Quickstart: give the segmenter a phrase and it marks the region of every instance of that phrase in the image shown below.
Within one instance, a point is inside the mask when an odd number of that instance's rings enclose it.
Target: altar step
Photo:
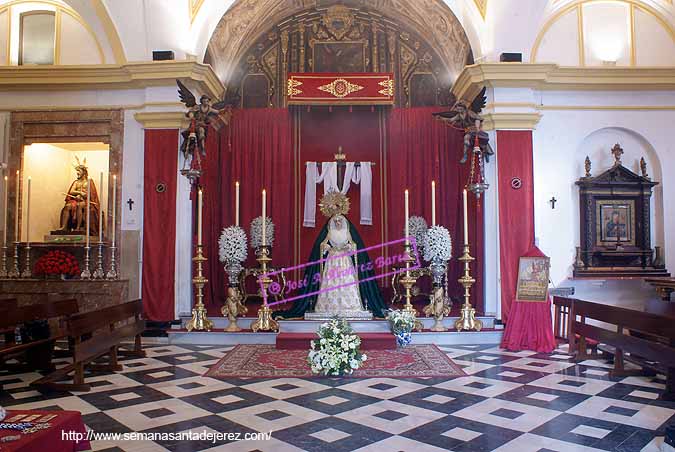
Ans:
[[[280,332],[276,338],[276,348],[288,350],[309,350],[311,341],[318,338],[317,333],[288,333]],[[361,349],[366,350],[377,350],[396,349],[397,347],[395,336],[390,333],[357,333],[361,340]]]

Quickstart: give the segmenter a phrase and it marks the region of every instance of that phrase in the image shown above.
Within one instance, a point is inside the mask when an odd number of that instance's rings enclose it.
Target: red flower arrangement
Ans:
[[[37,276],[44,275],[59,275],[76,276],[80,274],[79,264],[74,256],[61,250],[52,250],[40,257],[36,262],[33,273]]]

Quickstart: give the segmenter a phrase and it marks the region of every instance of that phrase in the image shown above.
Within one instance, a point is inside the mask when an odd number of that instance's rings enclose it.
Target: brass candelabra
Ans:
[[[12,269],[10,270],[8,274],[8,278],[19,278],[21,274],[19,268],[19,242],[15,240],[14,245],[14,255]]]
[[[415,319],[415,325],[413,329],[418,331],[422,331],[422,323],[417,318],[417,312],[411,303],[412,297],[412,288],[415,284],[418,278],[417,272],[410,269],[417,260],[412,254],[411,245],[407,240],[404,245],[405,251],[405,269],[404,276],[399,281],[405,290],[405,304],[402,311],[408,313]]]
[[[463,255],[458,260],[463,263],[464,267],[463,275],[457,280],[464,288],[464,304],[461,309],[460,313],[460,317],[455,323],[455,328],[458,332],[464,330],[474,330],[479,331],[483,328],[482,321],[475,318],[475,308],[473,308],[470,302],[470,288],[476,281],[470,274],[470,263],[476,259],[470,255],[469,243],[463,244]]]
[[[203,245],[199,244],[196,247],[196,255],[192,260],[196,265],[197,271],[192,280],[195,287],[196,302],[192,310],[192,318],[186,324],[186,328],[189,332],[193,330],[200,331],[211,331],[214,326],[213,322],[208,319],[207,311],[203,302],[203,291],[205,284],[209,281],[204,277],[203,270],[203,263],[208,260],[203,253]]]
[[[25,266],[22,272],[21,273],[21,278],[30,278],[32,277],[31,264],[31,249],[30,242],[27,242],[25,249]]]
[[[264,331],[273,331],[278,332],[279,328],[278,322],[277,322],[272,318],[271,311],[267,302],[268,294],[267,292],[269,287],[273,281],[267,274],[268,265],[271,261],[269,247],[263,244],[256,259],[260,265],[261,273],[258,280],[261,286],[261,294],[263,298],[263,304],[258,311],[258,319],[252,324],[251,328],[253,332]]]

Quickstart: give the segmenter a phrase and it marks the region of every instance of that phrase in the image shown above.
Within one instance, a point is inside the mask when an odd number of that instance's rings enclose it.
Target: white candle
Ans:
[[[101,199],[102,201],[103,185],[103,172],[100,172],[100,181],[99,188],[100,192],[99,201],[99,242],[103,242],[103,213],[102,204]]]
[[[112,229],[111,238],[112,246],[115,246],[116,222],[116,193],[117,189],[116,182],[116,175],[113,175],[113,183],[112,206]]]
[[[30,242],[30,212],[31,190],[31,177],[29,176],[27,180],[27,186],[26,219],[26,242]]]
[[[436,226],[436,208],[435,187],[435,181],[432,181],[431,186],[431,193],[432,213],[432,226]]]
[[[7,232],[8,226],[7,222],[8,202],[8,177],[4,175],[4,206],[3,229],[3,246],[7,247]]]
[[[236,180],[235,187],[235,225],[239,227],[239,209],[240,189],[239,182],[237,181]]]
[[[266,242],[266,190],[263,189],[262,192],[262,245],[265,246]]]
[[[198,189],[198,215],[197,222],[198,238],[197,242],[200,247],[202,244],[202,212],[203,198],[203,194],[202,189]]]
[[[469,242],[468,241],[468,217],[467,196],[467,191],[465,188],[463,191],[463,203],[464,225],[464,243],[466,246]]]
[[[86,226],[85,230],[86,242],[86,247],[89,247],[90,243],[90,218],[91,186],[92,180],[88,178],[87,185],[86,216]]]
[[[405,203],[404,201],[405,211],[405,234],[404,234],[406,238],[405,241],[406,245],[410,243],[407,237],[409,236],[409,227],[408,223],[409,215],[409,192],[407,188],[404,193],[404,197]]]
[[[15,242],[20,242],[19,217],[19,207],[20,185],[20,172],[18,169],[16,172],[16,185],[15,200],[16,198],[15,205]]]

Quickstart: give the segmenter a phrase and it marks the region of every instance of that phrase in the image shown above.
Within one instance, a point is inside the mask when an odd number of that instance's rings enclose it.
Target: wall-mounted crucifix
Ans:
[[[130,212],[133,208],[133,204],[136,203],[130,198],[129,198],[126,203],[128,204]]]
[[[550,204],[552,209],[555,209],[555,206],[558,200],[554,197],[552,197],[549,201]]]
[[[338,146],[338,152],[334,156],[334,160],[336,161],[337,169],[337,186],[339,190],[343,190],[344,179],[344,175],[347,165],[346,156],[343,152],[342,146]],[[359,168],[361,166],[360,162],[355,162],[354,165],[355,168]],[[375,163],[371,163],[371,167],[375,167]]]

